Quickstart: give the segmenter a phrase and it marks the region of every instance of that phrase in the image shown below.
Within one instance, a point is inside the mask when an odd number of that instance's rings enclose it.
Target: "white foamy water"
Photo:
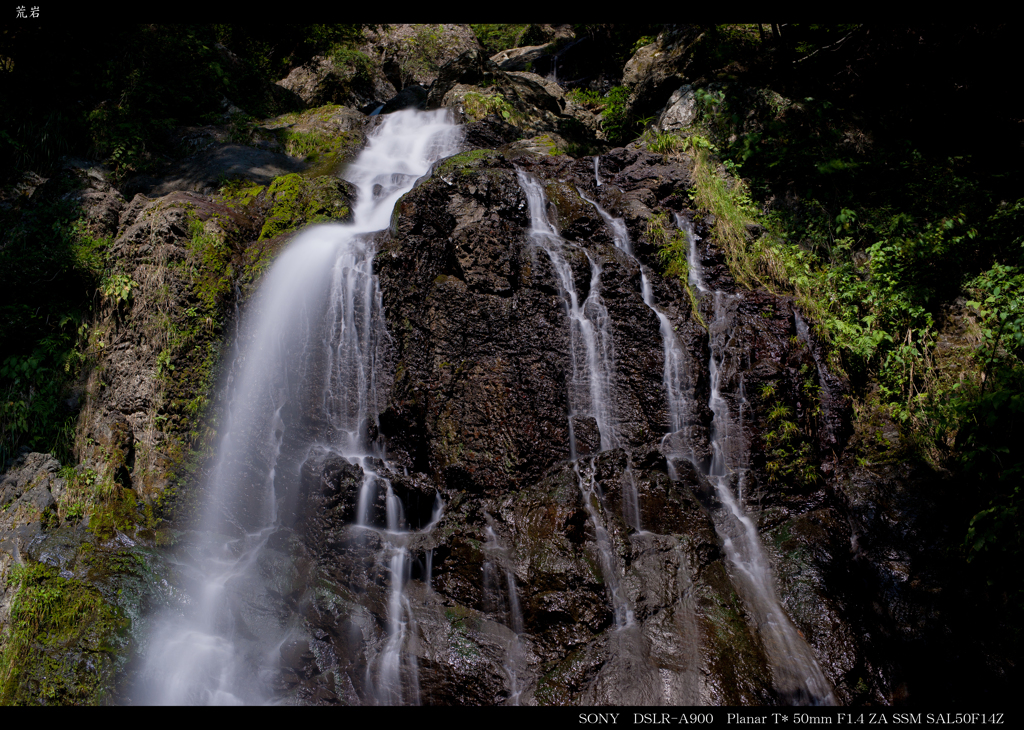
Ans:
[[[755,524],[742,505],[748,470],[749,445],[744,438],[743,411],[747,403],[741,374],[734,395],[739,412],[733,413],[723,390],[725,377],[735,374],[733,342],[739,319],[737,308],[742,295],[709,290],[706,286],[694,236],[686,221],[677,215],[676,220],[689,238],[689,283],[703,295],[713,297],[713,315],[708,324],[709,338],[708,364],[711,390],[709,405],[712,412],[712,461],[707,475],[721,504],[713,517],[740,594],[751,613],[765,647],[772,669],[775,688],[783,700],[790,704],[836,704],[830,683],[823,674],[814,652],[793,624],[779,601],[770,567]]]
[[[290,569],[285,552],[267,549],[274,536],[283,534],[281,514],[289,498],[281,483],[297,479],[294,455],[320,445],[365,469],[358,519],[361,526],[381,533],[384,546],[378,559],[389,571],[388,638],[378,656],[368,657],[368,684],[379,704],[418,702],[417,666],[404,650],[415,625],[404,591],[409,575],[408,534],[403,526],[400,503],[386,481],[373,472],[369,459],[385,457],[367,435],[378,408],[373,401],[378,340],[386,335],[381,318],[380,294],[373,271],[373,233],[388,227],[395,204],[435,162],[456,152],[461,138],[444,111],[424,112],[408,110],[385,116],[344,176],[358,188],[351,223],[314,226],[297,237],[276,260],[243,314],[222,438],[204,492],[205,503],[193,546],[178,552],[186,597],[177,611],[158,618],[141,672],[139,702],[153,704],[259,704],[274,700],[270,686],[291,627],[282,622],[281,584]],[[368,525],[368,505],[380,489],[386,490],[387,525]],[[289,474],[280,472],[287,451]]]

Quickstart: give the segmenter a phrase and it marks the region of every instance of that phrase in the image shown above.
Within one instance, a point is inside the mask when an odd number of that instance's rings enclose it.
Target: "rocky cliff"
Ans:
[[[784,704],[794,702],[893,703],[923,669],[898,654],[948,630],[940,598],[941,568],[924,554],[935,506],[921,497],[927,473],[894,466],[878,477],[850,452],[851,392],[791,299],[736,283],[720,244],[715,216],[693,208],[694,158],[651,152],[643,142],[574,158],[585,129],[569,115],[559,86],[527,71],[502,70],[450,26],[429,37],[435,46],[449,35],[473,47],[454,59],[420,60],[423,29],[379,36],[366,52],[384,60],[346,93],[368,111],[412,83],[425,87],[401,103],[443,105],[464,123],[462,152],[439,162],[395,207],[391,226],[373,239],[382,321],[369,437],[385,458],[356,465],[316,435],[323,424],[300,403],[281,413],[282,428],[304,433],[304,451],[283,436],[271,475],[281,512],[254,560],[258,580],[233,619],[263,699],[316,704]],[[252,291],[299,227],[348,217],[352,191],[336,174],[382,122],[331,106],[265,125],[264,156],[294,149],[272,130],[299,124],[336,143],[316,170],[293,159],[268,179],[252,171],[231,185],[125,199],[101,178],[70,169],[90,221],[111,236],[110,255],[131,293],[102,301],[91,324],[73,469],[44,454],[22,454],[0,482],[0,623],[5,626],[0,689],[4,702],[133,702],[145,686],[151,618],[161,611],[187,616],[196,586],[193,557],[206,538],[195,526],[206,505],[210,458],[224,430],[223,390],[241,368],[232,349]],[[828,685],[819,694],[793,691],[733,555],[726,493],[757,532],[776,599]],[[578,300],[601,304],[611,434],[594,408],[577,407],[579,343],[567,281]],[[645,45],[627,68],[638,108],[680,101],[664,58]],[[693,236],[692,279],[663,276],[658,254],[666,234]],[[538,181],[565,262],[539,244],[524,177]],[[677,342],[688,408],[676,426],[666,376],[667,336]],[[327,100],[329,73],[297,71],[282,83],[317,105]],[[402,503],[403,563],[388,557],[386,523],[393,498]],[[368,507],[360,502],[369,469],[382,488]],[[719,449],[733,454],[729,475],[714,473]],[[267,658],[260,636],[286,636]],[[257,446],[253,469],[272,461]],[[344,129],[316,122],[344,117]]]

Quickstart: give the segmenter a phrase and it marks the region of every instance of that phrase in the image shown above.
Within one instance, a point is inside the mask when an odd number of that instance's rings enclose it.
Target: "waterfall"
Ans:
[[[407,110],[388,115],[371,133],[365,148],[345,174],[358,191],[350,223],[315,226],[300,234],[278,258],[245,311],[233,361],[226,418],[214,465],[205,483],[203,515],[192,543],[179,553],[187,593],[178,612],[158,618],[141,675],[139,702],[162,704],[253,704],[273,701],[272,682],[281,648],[291,632],[280,597],[294,569],[285,549],[295,517],[299,468],[314,448],[329,450],[364,469],[358,514],[360,528],[380,536],[377,563],[389,577],[387,640],[377,656],[367,657],[367,683],[379,704],[418,702],[416,658],[404,649],[415,631],[415,620],[405,590],[410,575],[409,537],[400,501],[372,465],[387,455],[368,436],[378,408],[374,401],[378,343],[386,334],[381,315],[380,293],[373,271],[374,233],[388,227],[396,201],[438,160],[456,152],[461,138],[444,111],[422,112]],[[386,497],[386,524],[372,524],[370,506],[382,489]]]
[[[732,349],[741,295],[730,295],[719,290],[711,292],[706,286],[693,232],[686,220],[677,215],[676,220],[689,239],[689,281],[703,296],[712,296],[713,315],[708,324],[709,336],[708,366],[711,390],[709,405],[712,412],[712,460],[707,474],[722,508],[714,510],[713,519],[727,556],[733,567],[738,590],[754,619],[772,667],[775,687],[781,699],[790,704],[836,704],[832,689],[823,674],[813,651],[789,619],[777,596],[768,562],[755,525],[743,506],[743,491],[747,480],[749,447],[744,440],[743,409],[747,405],[741,372],[734,397],[740,407],[733,413],[723,389],[726,380],[740,372],[736,361],[740,354]]]
[[[547,77],[547,79],[555,83],[562,84],[571,83],[569,82],[561,82],[559,81],[557,72],[560,59],[563,54],[576,45],[586,39],[586,37],[576,39],[561,48],[553,55],[552,60],[551,70]]]
[[[137,702],[164,704],[264,704],[292,698],[280,677],[294,665],[280,663],[286,649],[309,634],[297,604],[318,576],[295,556],[304,504],[302,468],[327,455],[351,469],[344,543],[362,557],[346,565],[369,590],[359,617],[358,697],[372,704],[420,704],[421,661],[435,660],[424,647],[436,619],[416,596],[439,597],[431,592],[433,532],[446,508],[438,495],[429,524],[402,500],[404,486],[376,433],[379,355],[388,344],[374,262],[375,234],[389,225],[395,204],[436,161],[458,150],[459,133],[442,112],[403,111],[383,117],[345,177],[358,189],[351,223],[312,227],[290,242],[243,311],[231,367],[221,439],[204,484],[201,518],[175,549],[181,596],[176,609],[157,619],[139,675]],[[529,243],[550,262],[568,323],[569,371],[566,378],[569,452],[602,583],[612,609],[611,625],[600,638],[607,657],[588,687],[594,698],[644,706],[680,697],[695,698],[700,658],[686,657],[684,670],[659,669],[652,658],[644,589],[630,563],[676,548],[675,537],[644,532],[628,448],[622,484],[626,540],[619,538],[597,475],[605,463],[597,453],[625,447],[616,407],[615,356],[612,321],[602,295],[602,258],[562,238],[548,217],[543,183],[520,170],[517,176],[530,208]],[[744,391],[734,364],[736,310],[740,297],[707,289],[690,235],[691,283],[715,312],[709,324],[713,457],[707,475],[721,505],[712,515],[740,592],[764,641],[780,696],[795,703],[835,701],[812,653],[781,608],[755,525],[742,506],[748,447],[743,441]],[[495,522],[486,514],[482,593],[503,658],[510,705],[533,701],[528,662],[535,663],[509,554]],[[669,452],[686,445],[693,389],[682,344],[655,299],[649,273],[635,257],[625,223],[590,201],[602,216],[618,250],[639,267],[641,299],[659,321],[663,349]],[[697,634],[691,595],[680,592],[679,607],[693,628],[686,636]],[[585,449],[584,424],[596,437]],[[679,571],[680,584],[689,586],[689,576]]]
[[[505,659],[503,667],[508,675],[509,683],[509,694],[508,705],[519,705],[523,690],[519,678],[523,671],[525,662],[525,652],[522,640],[524,633],[524,620],[518,597],[515,575],[513,571],[507,548],[501,543],[494,529],[494,519],[488,514],[484,514],[488,524],[485,529],[486,541],[482,549],[489,558],[484,564],[484,586],[485,600],[489,597],[493,597],[493,605],[489,607],[496,613],[506,615],[508,627],[513,634],[505,646]],[[502,591],[501,580],[494,575],[497,566],[504,574],[506,590]],[[503,597],[507,594],[507,604]]]
[[[692,458],[687,431],[690,411],[689,403],[692,398],[692,386],[686,354],[668,317],[657,307],[647,270],[635,256],[624,220],[611,215],[595,201],[588,198],[580,191],[581,198],[594,206],[608,227],[616,247],[626,253],[641,269],[641,295],[644,303],[658,318],[663,347],[663,382],[666,392],[669,415],[668,431],[664,439],[672,452]],[[638,499],[635,488],[623,492],[628,501],[626,512],[637,515],[632,525],[641,532]],[[595,157],[595,172],[597,168],[597,157]],[[671,458],[668,466],[673,470]]]
[[[648,654],[648,648],[622,584],[623,568],[613,548],[603,513],[604,496],[596,476],[596,455],[579,459],[574,429],[576,417],[590,415],[596,420],[600,434],[600,452],[621,447],[614,409],[614,358],[609,315],[601,299],[601,269],[589,252],[562,239],[548,218],[543,187],[539,181],[519,170],[519,181],[528,199],[531,221],[530,240],[547,254],[558,279],[559,287],[570,325],[570,355],[572,372],[569,387],[569,424],[570,454],[584,506],[594,531],[602,577],[614,611],[614,630],[609,633],[610,658],[594,683],[622,704],[639,705],[659,704],[662,699],[661,682]],[[567,255],[586,256],[591,272],[587,299],[580,305]],[[625,483],[623,513],[628,523],[639,532],[639,510],[630,467],[623,475]],[[628,236],[623,225],[618,230],[617,246],[628,252]]]
[[[670,320],[657,306],[647,269],[635,255],[624,220],[613,216],[579,190],[582,199],[593,205],[606,224],[616,246],[638,265],[641,276],[641,296],[644,303],[657,317],[663,348],[663,383],[666,394],[669,416],[668,430],[662,442],[667,446],[669,475],[675,478],[672,454],[692,459],[689,435],[690,405],[693,388],[686,353]],[[681,636],[685,650],[679,657],[687,669],[673,679],[669,673],[661,672],[662,689],[660,698],[653,696],[642,680],[638,683],[639,695],[648,704],[656,704],[659,700],[668,704],[696,704],[698,700],[698,668],[701,663],[698,642],[693,638],[697,630],[692,594],[683,593],[677,608],[683,615]],[[637,530],[631,539],[640,551],[647,549],[647,543],[656,544],[658,537],[643,530],[641,525],[639,498],[633,478],[631,459],[624,474],[623,511],[626,521]],[[645,649],[638,633],[619,632],[619,656],[643,656]],[[635,664],[628,669],[642,678],[645,667]],[[689,583],[690,577],[684,566],[680,566],[684,582]],[[598,160],[594,157],[595,178],[599,186]],[[630,610],[625,619],[631,626],[634,618]],[[617,582],[610,587],[613,593],[618,590]],[[624,620],[616,613],[617,625]]]
[[[558,278],[558,283],[570,322],[570,353],[572,370],[569,389],[570,458],[576,459],[575,422],[576,417],[594,417],[599,431],[601,452],[619,446],[612,392],[612,375],[614,371],[614,358],[609,316],[601,297],[601,268],[586,249],[572,245],[562,239],[547,217],[546,202],[542,184],[536,179],[519,170],[519,181],[528,199],[531,221],[530,240],[547,254]],[[580,304],[571,267],[566,257],[566,249],[586,257],[591,273],[587,298]]]
[[[721,537],[726,554],[734,567],[742,596],[754,616],[772,665],[776,688],[783,699],[799,704],[833,704],[835,699],[811,649],[795,628],[782,608],[774,589],[771,573],[755,525],[742,506],[742,492],[745,482],[749,449],[743,438],[743,407],[747,404],[741,375],[738,386],[739,413],[733,415],[722,391],[723,374],[733,337],[733,325],[740,296],[709,290],[706,285],[693,231],[688,220],[676,214],[674,219],[688,240],[688,283],[703,296],[712,295],[714,316],[709,324],[709,349],[708,364],[711,387],[709,406],[712,412],[712,461],[707,474],[723,507],[714,516],[716,529]],[[637,259],[641,272],[642,301],[658,316],[664,351],[663,380],[667,397],[670,424],[663,443],[668,447],[670,470],[674,457],[695,461],[688,430],[692,388],[685,353],[668,318],[657,307],[647,272]],[[581,192],[581,197],[595,207],[607,225],[617,247],[636,261],[624,222],[612,216]],[[798,319],[798,333],[806,340],[806,325]],[[609,587],[615,595],[617,582]]]

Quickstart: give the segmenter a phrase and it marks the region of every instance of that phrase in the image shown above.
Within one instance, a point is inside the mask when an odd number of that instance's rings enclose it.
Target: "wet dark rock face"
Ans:
[[[850,389],[789,299],[737,285],[714,241],[715,221],[689,210],[693,163],[684,155],[662,156],[631,145],[581,160],[557,152],[576,126],[561,88],[524,69],[539,47],[495,65],[453,25],[437,30],[452,43],[422,43],[424,26],[405,26],[368,49],[382,62],[369,79],[325,59],[290,74],[281,86],[311,105],[337,100],[363,108],[460,107],[468,93],[500,94],[515,112],[516,127],[494,116],[463,125],[464,153],[443,161],[396,205],[391,227],[376,240],[382,323],[369,436],[387,457],[354,464],[319,444],[327,428],[318,392],[306,392],[280,412],[287,431],[275,469],[279,522],[255,561],[260,590],[239,586],[238,634],[253,646],[270,625],[292,628],[274,656],[250,660],[280,702],[357,705],[384,702],[375,678],[394,634],[395,585],[409,609],[400,655],[400,702],[436,705],[553,704],[620,705],[787,704],[752,607],[745,603],[720,525],[725,506],[706,475],[714,448],[709,322],[725,321],[719,391],[736,422],[726,446],[745,475],[740,501],[760,536],[781,606],[814,653],[838,703],[883,704],[943,698],[952,684],[974,687],[1013,667],[994,667],[999,627],[963,633],[976,617],[959,615],[955,568],[942,552],[955,504],[941,475],[902,460],[896,425],[850,417]],[[136,180],[135,187],[165,197],[124,199],[95,169],[71,165],[86,220],[96,235],[112,236],[113,273],[132,277],[134,304],[105,302],[92,321],[105,352],[81,389],[77,459],[112,488],[153,505],[172,482],[193,438],[185,410],[216,381],[214,351],[227,332],[235,299],[257,284],[226,272],[267,262],[290,232],[324,210],[285,204],[304,164],[273,151],[221,144],[158,180]],[[0,477],[0,629],[9,627],[19,584],[7,580],[17,565],[37,563],[72,597],[87,583],[96,603],[135,622],[110,621],[51,651],[71,674],[94,671],[81,657],[97,656],[107,700],[131,702],[134,674],[123,662],[145,643],[145,618],[161,607],[184,613],[199,584],[185,567],[203,539],[194,531],[135,529],[137,544],[112,524],[59,521],[70,479],[51,455],[24,453]],[[617,445],[603,451],[597,419],[568,413],[573,361],[569,315],[551,257],[530,238],[530,209],[517,170],[540,179],[581,302],[593,287],[591,261],[597,264],[613,349],[610,396]],[[656,113],[682,82],[699,29],[678,25],[638,50],[622,76],[635,117]],[[706,294],[662,276],[652,221],[671,228],[674,212],[693,220]],[[660,321],[640,295],[643,272],[686,357],[688,403],[683,429],[671,435]],[[292,131],[346,137],[338,155],[351,155],[381,118],[336,108],[309,114]],[[219,188],[225,170],[277,185],[236,206],[195,192]],[[582,42],[562,47],[560,74],[581,77],[598,68],[599,47]],[[406,571],[397,575],[384,532],[389,496],[401,503]],[[349,188],[326,175],[300,190],[327,191],[338,218],[347,216]],[[635,258],[618,248],[607,223],[585,196],[625,223]],[[266,447],[257,445],[240,465],[257,484],[270,469]],[[245,494],[225,529],[240,533],[251,518]],[[201,273],[203,239],[225,271]],[[190,333],[189,345],[171,353],[169,325]],[[364,506],[359,498],[370,469],[379,488]],[[865,464],[880,439],[889,441],[892,453]],[[205,302],[212,316],[189,324],[184,318]],[[977,679],[948,678],[977,668]],[[198,131],[183,143],[206,143]]]
[[[585,195],[626,221],[634,251],[647,270],[658,308],[669,317],[688,356],[692,390],[689,438],[698,462],[710,462],[708,336],[680,283],[660,278],[645,224],[655,212],[681,210],[690,179],[688,164],[635,150],[616,150],[599,160],[603,186],[596,186],[592,161],[478,149],[445,161],[398,204],[391,229],[381,234],[376,261],[388,334],[377,382],[380,410],[376,436],[387,448],[388,462],[373,467],[404,503],[411,565],[404,594],[414,608],[415,640],[406,646],[416,670],[402,673],[405,690],[423,704],[570,703],[772,704],[790,701],[777,693],[767,652],[735,587],[713,516],[722,507],[702,472],[661,444],[669,422],[663,377],[664,357],[658,319],[640,297],[640,263],[615,247],[610,230]],[[739,440],[750,452],[744,506],[759,528],[783,606],[813,649],[839,701],[893,701],[894,663],[869,635],[872,618],[863,610],[864,576],[853,569],[848,506],[832,481],[848,421],[845,383],[828,371],[788,300],[762,292],[744,292],[733,303],[722,390],[734,413],[743,410]],[[282,695],[304,703],[374,703],[367,668],[388,641],[388,601],[394,577],[380,560],[381,535],[354,525],[363,470],[326,451],[314,451],[302,466],[295,520],[296,548],[309,563],[310,587],[296,605],[308,638],[282,650]],[[621,447],[602,452],[594,419],[575,419],[578,461],[569,461],[568,380],[571,370],[568,316],[549,257],[529,239],[529,209],[515,169],[519,167],[545,181],[550,216],[567,242],[566,253],[581,299],[592,281],[584,248],[601,267],[601,293],[612,323],[615,361],[613,405]],[[782,469],[804,468],[803,476],[780,478],[770,445],[779,403],[798,430]],[[737,292],[717,249],[702,240],[699,253],[711,288]],[[592,478],[615,576],[606,575],[598,536],[581,484]],[[472,140],[504,139],[500,121],[479,122]],[[629,629],[617,628],[613,584],[633,615]],[[630,524],[627,503],[631,489],[638,495],[641,531]],[[370,523],[384,523],[383,491],[370,507]],[[516,622],[521,620],[520,659],[510,665]],[[710,292],[699,301],[703,322],[715,316]],[[439,523],[429,526],[438,497],[444,508]]]
[[[374,677],[392,636],[393,588],[402,579],[413,639],[403,643],[402,702],[429,704],[786,704],[792,699],[777,691],[769,649],[739,591],[715,518],[725,509],[706,476],[713,435],[708,323],[717,317],[715,290],[724,292],[728,336],[721,368],[721,394],[739,423],[728,447],[745,455],[744,508],[758,529],[782,606],[813,651],[839,703],[890,703],[906,698],[906,672],[929,675],[922,658],[908,670],[899,652],[920,651],[955,618],[943,612],[942,565],[927,550],[941,542],[927,524],[935,507],[909,469],[870,474],[849,449],[848,385],[828,369],[826,355],[789,299],[737,287],[713,241],[714,221],[693,220],[707,289],[695,305],[681,281],[663,278],[649,224],[657,214],[695,216],[687,209],[692,169],[685,155],[670,159],[638,149],[614,149],[598,159],[598,186],[592,159],[533,155],[516,146],[523,131],[492,116],[463,128],[467,151],[444,161],[397,204],[390,229],[378,235],[376,261],[383,317],[373,398],[379,409],[369,434],[388,455],[364,464],[402,505],[409,567],[396,577],[380,531],[357,526],[365,469],[314,443],[326,427],[312,394],[281,412],[288,431],[277,468],[280,524],[258,559],[266,588],[237,619],[255,637],[268,617],[296,628],[280,648],[271,688],[282,702],[367,705],[381,701]],[[600,267],[600,294],[608,313],[614,361],[610,394],[618,445],[603,452],[596,418],[573,417],[577,461],[570,460],[569,386],[572,373],[569,316],[551,258],[530,238],[530,209],[517,169],[539,178],[581,302],[592,288],[591,259]],[[113,481],[144,495],[158,492],[161,470],[147,470],[149,483],[129,480],[148,443],[144,417],[154,409],[156,385],[140,386],[139,367],[154,368],[159,347],[135,343],[132,364],[110,357],[111,387],[89,405],[87,452]],[[252,230],[250,222],[197,196],[175,193],[158,206],[141,198],[124,205],[116,251],[141,266],[184,258],[185,202],[230,232]],[[63,488],[54,463],[41,463],[48,487],[11,476],[0,485],[7,531],[22,541],[0,543],[0,567],[8,571],[18,550],[79,577],[89,566],[46,557],[60,540],[37,541],[43,518]],[[689,398],[684,430],[670,437],[660,318],[642,301],[641,267],[686,356]],[[585,197],[625,223],[636,258],[618,248],[606,221]],[[382,485],[364,508],[368,525],[385,525],[388,495]],[[245,468],[263,475],[268,455],[254,452]],[[174,549],[187,554],[197,536],[184,532]],[[0,595],[0,621],[9,613],[14,591]],[[184,301],[183,287],[171,280],[173,301]],[[684,438],[695,464],[678,454]]]

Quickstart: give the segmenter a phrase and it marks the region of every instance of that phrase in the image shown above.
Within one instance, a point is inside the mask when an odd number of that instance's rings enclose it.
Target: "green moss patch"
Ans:
[[[8,588],[17,591],[11,607],[10,630],[0,658],[0,703],[12,705],[63,704],[98,704],[110,688],[115,666],[115,653],[126,641],[127,622],[117,609],[105,602],[96,588],[80,581],[61,577],[56,569],[41,563],[14,567],[8,578]]]
[[[349,203],[341,181],[327,176],[309,179],[295,173],[275,178],[264,194],[264,200],[269,203],[269,210],[259,236],[261,241],[306,225],[344,219],[350,214]]]
[[[495,150],[483,149],[476,149],[457,154],[441,162],[434,171],[435,176],[447,176],[457,171],[464,174],[468,174],[472,171],[487,166],[487,161],[493,161],[502,158],[501,153]]]

